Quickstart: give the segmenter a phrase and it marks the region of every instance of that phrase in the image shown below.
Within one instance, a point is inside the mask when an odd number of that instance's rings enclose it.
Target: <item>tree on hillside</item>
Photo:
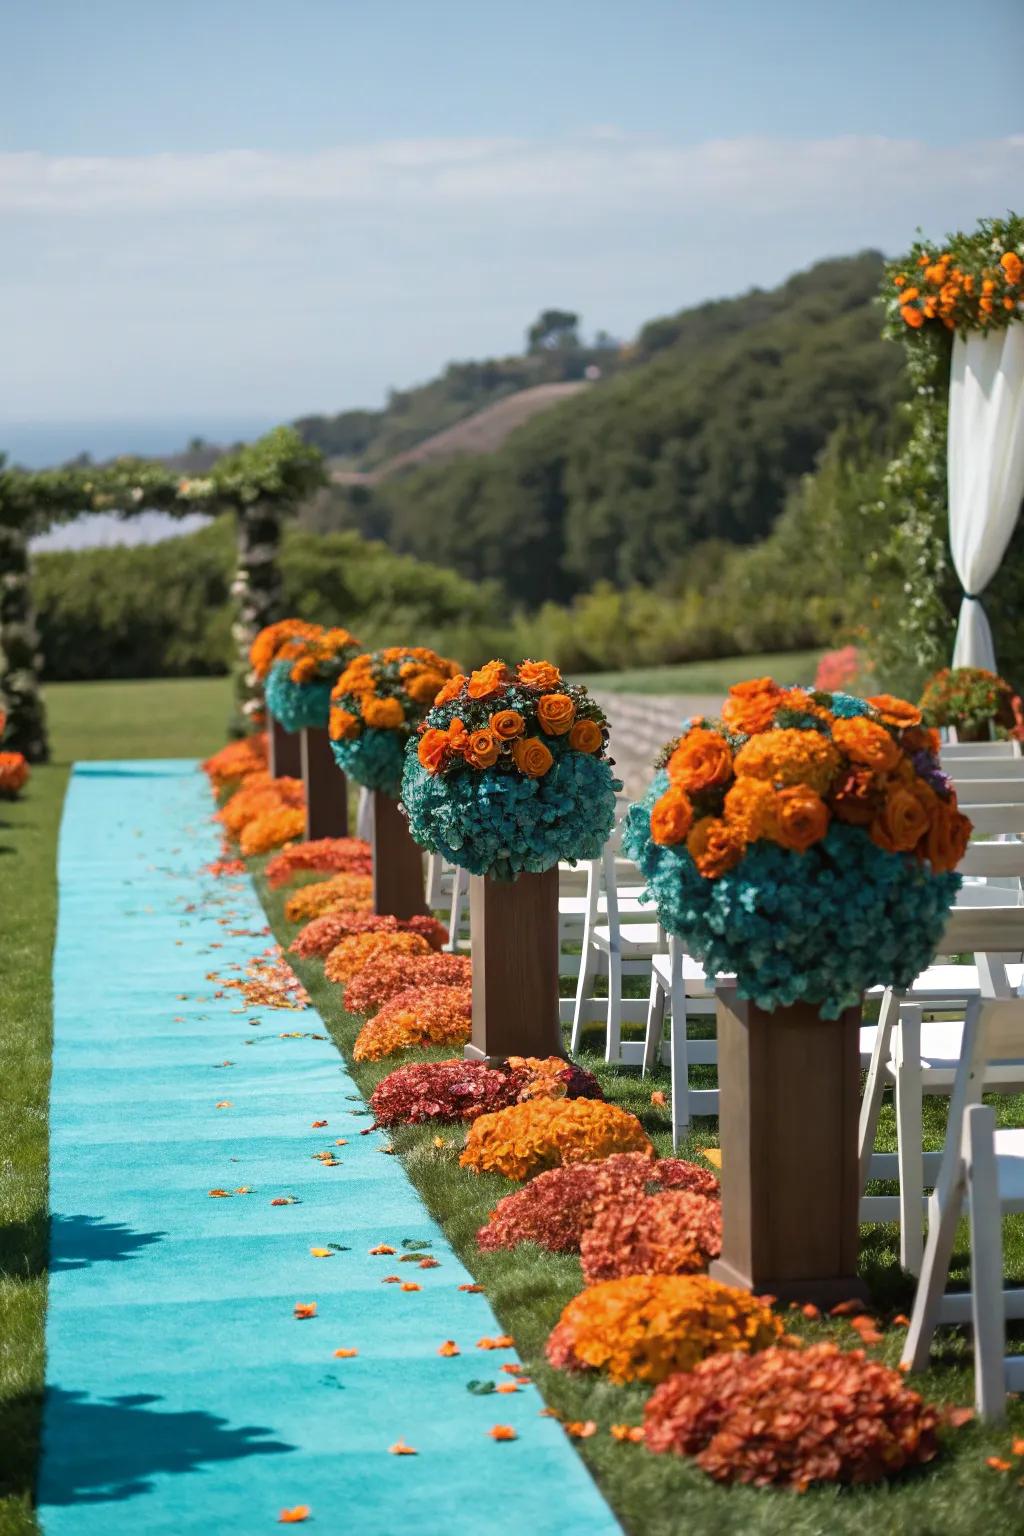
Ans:
[[[559,309],[545,309],[527,330],[527,343],[529,353],[576,350],[580,347],[579,328],[579,314]]]

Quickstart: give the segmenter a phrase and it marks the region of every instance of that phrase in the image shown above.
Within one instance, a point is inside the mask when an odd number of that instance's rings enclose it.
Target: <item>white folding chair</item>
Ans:
[[[606,1029],[605,1061],[639,1064],[643,1056],[643,1041],[621,1041],[622,1022],[642,1022],[645,1016],[643,1000],[622,998],[622,982],[625,975],[647,975],[653,957],[666,943],[665,935],[641,899],[644,885],[637,871],[635,884],[619,889],[620,870],[616,855],[621,830],[617,828],[600,858],[588,867],[582,947],[575,1001],[572,1007],[571,1053],[579,1051],[585,1024],[604,1013]],[[598,974],[604,972],[608,978],[607,999],[597,998],[593,988]]]
[[[451,864],[439,853],[429,854],[427,862],[426,901],[430,910],[441,914],[449,931],[449,938],[443,949],[450,952],[458,952],[468,947],[468,927],[469,909],[468,905],[469,877],[468,871]]]
[[[670,1090],[673,1144],[675,1150],[693,1115],[718,1115],[719,1089],[697,1088],[690,1086],[690,1067],[696,1065],[718,1065],[717,1039],[691,1038],[689,1028],[690,1018],[715,1016],[714,984],[709,985],[701,964],[685,952],[679,938],[669,936],[667,950],[653,955],[651,965],[651,982],[642,1066],[644,1076],[659,1060],[668,1060],[671,1077]],[[669,1041],[663,1041],[666,1003],[669,1009]]]

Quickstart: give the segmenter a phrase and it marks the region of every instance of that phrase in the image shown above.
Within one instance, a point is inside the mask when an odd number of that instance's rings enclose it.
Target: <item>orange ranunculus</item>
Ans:
[[[963,857],[969,843],[973,824],[958,808],[955,796],[947,801],[936,795],[929,827],[916,852],[928,860],[935,872],[947,872],[955,869]]]
[[[831,805],[834,815],[841,821],[852,825],[867,826],[872,822],[881,810],[884,799],[884,788],[869,768],[852,768],[832,792]]]
[[[549,749],[538,736],[514,740],[512,750],[513,758],[519,770],[527,777],[535,778],[543,776],[552,767],[553,757]]]
[[[847,719],[837,719],[832,728],[833,741],[852,762],[871,768],[877,772],[891,772],[897,767],[901,754],[897,743],[884,727],[862,716]]]
[[[793,785],[778,791],[775,798],[775,811],[772,838],[783,847],[802,853],[825,836],[829,822],[829,813],[825,803],[815,791],[803,785]]]
[[[332,740],[346,740],[351,739],[359,733],[359,721],[357,716],[348,710],[334,706],[330,712],[329,733]]]
[[[546,661],[523,660],[517,670],[518,680],[523,686],[540,691],[558,689],[562,683],[561,673],[557,667]]]
[[[700,874],[709,879],[717,878],[735,866],[742,857],[747,844],[738,828],[721,819],[713,817],[704,817],[693,826],[687,838],[687,848]]]
[[[502,741],[510,741],[523,734],[525,730],[525,722],[523,716],[516,710],[501,710],[492,715],[489,722],[490,730]]]
[[[477,700],[485,700],[497,695],[509,680],[509,673],[506,664],[500,660],[491,660],[482,667],[472,672],[469,677],[468,690],[470,698]]]
[[[569,732],[575,718],[575,705],[570,695],[555,692],[542,695],[537,702],[537,715],[540,726],[546,734],[563,735]]]
[[[889,694],[883,694],[870,697],[866,700],[878,713],[885,724],[899,728],[909,728],[920,724],[922,716],[919,708],[905,700]]]
[[[770,677],[763,677],[732,685],[722,709],[722,719],[730,729],[743,734],[752,734],[765,730],[770,726],[781,699],[782,691]]]
[[[456,698],[468,680],[464,674],[458,672],[448,680],[439,690],[434,701],[435,707],[442,705]]]
[[[595,721],[588,718],[583,718],[575,721],[569,733],[569,746],[575,750],[586,753],[596,753],[601,749],[604,739],[602,730]]]
[[[449,725],[447,734],[449,750],[464,754],[467,749],[469,741],[469,734],[460,718],[454,717]]]
[[[737,777],[758,779],[780,788],[795,784],[804,784],[822,794],[826,792],[840,765],[840,755],[830,740],[816,729],[783,728],[769,731],[752,736],[737,752],[734,765]]]
[[[420,738],[417,749],[418,761],[429,774],[436,774],[440,769],[449,744],[447,732],[435,729],[427,729]]]
[[[1016,252],[1006,251],[999,260],[1008,283],[1015,285],[1019,284],[1024,270],[1024,264]]]
[[[907,751],[913,754],[924,751],[935,757],[939,756],[941,745],[941,739],[937,729],[921,725],[912,727],[906,731],[902,739],[903,744]]]
[[[394,729],[402,725],[405,719],[405,712],[400,701],[395,697],[379,698],[374,697],[365,700],[362,707],[364,721],[368,726],[380,729]]]
[[[727,741],[716,731],[702,727],[694,727],[678,744],[668,761],[667,770],[671,782],[692,793],[726,783],[733,774],[732,754]]]
[[[747,842],[755,841],[765,836],[771,836],[774,825],[776,796],[769,783],[753,778],[737,779],[725,796],[724,813],[726,822],[737,828]]]
[[[445,683],[445,679],[437,672],[428,670],[411,677],[406,682],[406,689],[412,699],[418,703],[427,704],[433,704],[439,691]]]
[[[485,769],[493,766],[499,756],[500,746],[499,741],[491,730],[483,729],[470,733],[465,753],[466,760],[470,765],[479,769]]]
[[[685,791],[671,784],[666,792],[654,803],[650,823],[652,840],[660,846],[669,846],[682,842],[689,832],[693,823],[693,810],[689,797]]]
[[[889,782],[882,808],[870,826],[869,835],[877,845],[890,852],[909,852],[914,848],[929,829],[929,815],[920,797],[902,784]]]

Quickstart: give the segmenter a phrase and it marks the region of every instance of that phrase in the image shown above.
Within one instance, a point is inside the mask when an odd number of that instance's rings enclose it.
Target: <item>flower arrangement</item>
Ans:
[[[594,1161],[618,1152],[641,1151],[653,1158],[653,1148],[637,1117],[615,1105],[583,1098],[571,1099],[535,1098],[483,1116],[472,1123],[460,1163],[476,1172],[496,1172],[520,1182],[532,1174],[565,1163]]]
[[[524,661],[514,670],[498,659],[470,674],[453,676],[440,692],[420,728],[416,747],[408,746],[401,792],[414,840],[475,874],[510,879],[525,871],[542,872],[562,861],[597,858],[613,826],[616,789],[621,789],[607,757],[608,728],[604,713],[581,686],[566,684],[557,668],[545,661]]]
[[[372,857],[369,845],[361,839],[352,837],[338,838],[324,838],[301,842],[278,854],[267,863],[264,874],[271,889],[280,889],[299,872],[372,874]]]
[[[415,1063],[399,1067],[377,1085],[370,1100],[378,1124],[386,1126],[434,1121],[470,1121],[535,1096],[603,1098],[600,1086],[592,1075],[561,1058],[511,1058],[492,1067],[480,1062],[455,1061]]]
[[[315,633],[290,635],[278,647],[264,684],[266,702],[271,714],[287,730],[324,728],[328,725],[333,687],[348,665],[362,651],[359,642],[344,628],[316,628]]]
[[[634,1275],[590,1286],[568,1303],[548,1340],[546,1355],[553,1368],[565,1370],[604,1370],[617,1385],[636,1380],[659,1383],[678,1371],[689,1371],[708,1356],[728,1352],[749,1352],[773,1346],[782,1334],[782,1326],[765,1301],[704,1276],[670,1275]]]
[[[266,772],[256,772],[248,776],[239,789],[235,791],[216,814],[216,818],[231,836],[238,838],[248,824],[264,814],[282,807],[304,808],[304,790],[301,779],[287,777],[273,779]]]
[[[457,664],[428,649],[395,647],[356,656],[341,674],[332,690],[329,729],[337,766],[362,785],[398,798],[401,788],[404,748],[442,687],[458,673]]]
[[[202,763],[202,768],[209,778],[214,792],[218,794],[231,785],[236,785],[244,781],[252,774],[266,772],[268,759],[267,737],[265,733],[256,733],[230,742]]]
[[[341,909],[312,919],[302,928],[290,947],[290,952],[304,958],[316,957],[325,958],[344,938],[355,934],[375,932],[408,932],[417,933],[424,937],[433,950],[440,950],[448,940],[448,929],[434,917],[418,913],[409,919],[399,920],[392,915]]]
[[[322,626],[295,618],[289,618],[266,626],[257,633],[251,644],[249,654],[250,665],[256,681],[263,683],[286,643],[302,640],[313,640],[321,632]]]
[[[374,1014],[387,1003],[410,989],[442,987],[465,989],[471,985],[471,965],[468,957],[449,953],[434,953],[427,955],[381,955],[350,980],[345,989],[343,1001],[347,1011],[356,1014]]]
[[[416,933],[384,930],[351,935],[342,939],[326,957],[324,968],[326,978],[333,982],[344,983],[382,954],[415,956],[433,953],[427,939]]]
[[[637,1202],[614,1202],[597,1215],[582,1237],[580,1249],[584,1281],[588,1284],[639,1274],[689,1274],[703,1271],[721,1251],[721,1201],[683,1189],[673,1189],[641,1197]]]
[[[1006,219],[983,219],[975,232],[953,234],[939,246],[918,239],[905,257],[886,266],[885,298],[889,333],[895,336],[908,331],[925,334],[931,331],[947,332],[1004,328],[1021,318],[1024,301],[1024,217],[1010,214]]]
[[[719,1482],[787,1486],[803,1491],[814,1483],[871,1484],[936,1456],[939,1415],[890,1368],[865,1357],[863,1350],[843,1351],[827,1341],[803,1349],[769,1348],[758,1354],[716,1355],[699,1363],[690,1373],[673,1375],[656,1387],[645,1407],[644,1439],[649,1451],[693,1456],[704,1471]]]
[[[630,807],[623,847],[644,873],[661,921],[713,974],[736,973],[738,992],[767,1010],[805,1000],[818,1005],[824,1018],[836,1017],[876,981],[908,987],[933,954],[960,879],[954,872],[970,837],[971,823],[959,812],[954,788],[938,766],[936,734],[922,727],[920,710],[887,694],[868,699],[781,687],[766,677],[731,688],[720,719],[687,721],[680,737],[668,744],[646,799]]]
[[[620,1206],[630,1207],[643,1199],[646,1193],[667,1189],[685,1190],[706,1197],[718,1195],[718,1180],[708,1170],[676,1158],[651,1159],[645,1153],[616,1153],[598,1162],[570,1163],[539,1174],[522,1188],[502,1198],[476,1237],[482,1251],[495,1251],[529,1241],[555,1252],[578,1252],[585,1232],[604,1210]]]
[[[830,692],[845,689],[857,679],[862,667],[862,658],[856,646],[851,644],[844,647],[824,653],[818,663],[814,680],[814,690]]]
[[[257,816],[246,824],[241,833],[239,841],[242,854],[247,857],[261,855],[303,835],[307,823],[304,808],[280,804]]]
[[[17,797],[29,779],[30,773],[28,762],[22,753],[13,751],[1,751],[0,756],[0,798],[13,799]]]
[[[412,987],[395,994],[361,1029],[354,1046],[353,1055],[356,1061],[378,1060],[418,1046],[461,1046],[469,1039],[472,1011],[472,995],[469,985],[440,983]]]
[[[919,702],[923,719],[929,727],[954,727],[959,739],[975,741],[987,739],[993,735],[1011,736],[1016,723],[1013,688],[998,675],[982,668],[942,668],[927,681]]]
[[[328,880],[307,885],[292,892],[286,900],[285,909],[286,920],[293,923],[305,922],[333,911],[370,911],[372,904],[372,877],[368,875],[341,873]]]

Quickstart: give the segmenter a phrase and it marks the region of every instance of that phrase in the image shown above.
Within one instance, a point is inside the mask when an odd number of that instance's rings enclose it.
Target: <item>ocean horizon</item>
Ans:
[[[0,454],[5,454],[8,462],[29,469],[41,469],[59,465],[86,453],[99,462],[125,454],[142,457],[172,454],[185,450],[190,440],[198,437],[221,446],[251,440],[279,423],[272,418],[251,416],[212,416],[199,413],[191,417],[129,418],[100,420],[34,421],[0,421]]]

